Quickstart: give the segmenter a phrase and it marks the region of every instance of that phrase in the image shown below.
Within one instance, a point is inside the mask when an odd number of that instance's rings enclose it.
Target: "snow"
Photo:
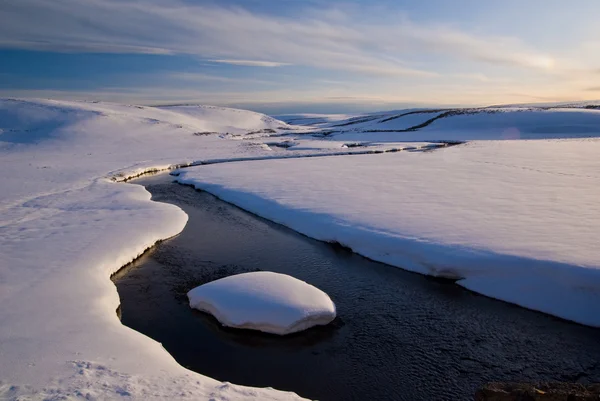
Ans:
[[[312,125],[325,124],[338,121],[347,119],[352,117],[351,115],[341,114],[310,114],[308,113],[304,114],[294,114],[278,115],[273,117],[291,124],[300,125]]]
[[[208,128],[226,132],[233,124],[207,127],[205,120],[173,111],[133,106],[76,102],[0,100],[0,166],[3,172],[0,178],[0,369],[0,399],[154,399],[158,400],[183,398],[244,400],[261,399],[300,399],[296,394],[224,384],[181,367],[159,343],[122,325],[115,314],[120,299],[109,276],[160,240],[178,234],[187,222],[187,215],[175,206],[150,201],[150,195],[142,186],[112,182],[111,177],[123,179],[149,169],[163,168],[204,159],[265,156],[266,152],[214,136],[194,136],[194,132]],[[219,118],[228,113],[240,116],[235,125],[242,131],[244,119],[251,122],[250,131],[264,116],[255,113],[219,108]],[[264,129],[273,125],[266,117]]]
[[[287,124],[274,118],[258,113],[254,113],[243,110],[238,110],[212,106],[196,105],[192,106],[173,106],[161,107],[161,109],[191,117],[201,123],[202,130],[206,132],[222,132],[234,134],[238,134],[267,129],[288,128]]]
[[[310,151],[310,154],[322,154],[328,151],[332,154],[339,153],[363,153],[366,151],[379,151],[383,152],[392,150],[415,149],[420,149],[432,145],[430,142],[382,142],[383,143],[364,141],[339,141],[335,140],[305,139],[298,139],[294,141],[283,141],[288,150],[293,152],[304,151]],[[265,143],[271,147],[277,147],[277,142],[269,141]]]
[[[444,111],[437,111],[431,112],[427,111],[413,111],[411,112],[403,112],[399,114],[377,120],[378,121],[374,124],[367,125],[364,129],[386,130],[406,130],[419,125],[442,114]]]
[[[369,131],[373,130],[380,131],[384,131],[388,130],[397,131],[408,130],[442,114],[446,110],[434,110],[409,109],[391,112],[383,114],[379,113],[369,115],[365,115],[352,118],[345,121],[338,121],[330,125],[329,128],[334,129],[341,129],[345,131]]]
[[[302,331],[314,326],[327,324],[334,320],[336,315],[336,307],[327,294],[313,286],[288,275],[270,272],[252,272],[227,277],[202,285],[191,290],[188,294],[191,307],[209,313],[225,326],[239,328],[256,330],[273,334],[284,335]]]
[[[282,160],[209,166],[182,171],[177,181],[194,185],[238,206],[319,240],[338,242],[369,258],[420,273],[457,279],[459,284],[479,293],[588,325],[600,326],[600,251],[596,245],[600,224],[600,170],[597,156],[600,151],[600,139],[582,140],[500,141],[475,142],[426,153],[401,153],[353,157]]]
[[[466,131],[469,139],[473,139],[473,131],[476,131],[477,139],[527,139],[546,138],[585,137],[597,135],[600,124],[600,110],[564,109],[541,110],[516,108],[518,109],[489,109],[474,115],[457,115],[437,120],[422,131],[451,131],[455,132]]]
[[[0,361],[0,399],[177,399],[181,398],[242,400],[299,399],[295,394],[222,383],[184,369],[155,341],[120,324],[115,313],[120,299],[109,277],[158,241],[180,233],[188,217],[176,206],[153,202],[144,187],[119,182],[144,172],[199,165],[182,171],[180,178],[254,212],[318,239],[338,241],[371,258],[421,273],[460,278],[459,284],[480,293],[597,327],[600,315],[597,235],[599,231],[598,139],[475,141],[430,152],[413,152],[429,148],[429,141],[456,139],[577,137],[597,136],[600,111],[577,108],[547,110],[516,108],[444,118],[417,132],[361,132],[339,127],[337,132],[317,139],[311,136],[334,124],[364,116],[310,116],[320,125],[296,127],[258,113],[210,106],[147,107],[93,102],[0,99]],[[381,120],[406,111],[367,114],[375,127]],[[295,146],[285,148],[274,144],[288,141]],[[385,154],[352,156],[372,152]],[[357,142],[366,146],[346,147]]]
[[[330,137],[336,140],[347,141],[367,140],[380,142],[425,141],[507,140],[514,139],[584,138],[597,136],[600,123],[600,108],[594,108],[586,103],[551,108],[547,107],[519,106],[467,109],[453,109],[435,110],[411,109],[357,116],[347,119],[332,121],[326,125],[318,125],[318,129],[328,129],[336,131]],[[435,118],[439,117],[425,126],[414,130],[413,129]]]

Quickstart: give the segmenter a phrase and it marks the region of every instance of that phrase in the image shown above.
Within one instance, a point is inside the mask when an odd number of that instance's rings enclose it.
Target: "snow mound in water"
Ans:
[[[287,275],[270,272],[252,272],[232,276],[221,279],[199,286],[188,292],[190,307],[212,314],[224,326],[257,330],[269,333],[283,335],[301,331],[317,325],[325,325],[331,322],[336,316],[336,309],[334,304],[327,294],[310,284]]]

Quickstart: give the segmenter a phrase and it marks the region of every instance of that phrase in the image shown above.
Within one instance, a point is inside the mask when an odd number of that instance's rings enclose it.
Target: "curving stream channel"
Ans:
[[[172,182],[173,177],[163,174],[134,180],[152,193],[153,200],[177,205],[189,215],[189,223],[180,235],[159,244],[113,277],[121,299],[122,323],[159,341],[183,366],[218,380],[259,387],[270,386],[320,400],[471,400],[477,386],[489,381],[558,381],[600,382],[600,330],[581,326],[474,294],[451,283],[439,281],[368,260],[345,250],[301,236],[293,231],[250,214],[211,195]],[[288,274],[312,284],[328,293],[337,305],[339,317],[329,326],[286,337],[222,328],[211,316],[189,309],[186,292],[197,285],[229,275],[256,270],[267,270]]]

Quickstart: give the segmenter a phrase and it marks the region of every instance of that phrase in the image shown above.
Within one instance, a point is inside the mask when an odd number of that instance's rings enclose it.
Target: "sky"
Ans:
[[[251,0],[0,0],[0,97],[32,97],[97,100],[143,104],[201,103],[239,107],[272,113],[369,111],[416,106],[464,106],[518,103],[551,102],[600,99],[600,2],[596,0],[501,0],[356,0],[352,1],[296,0],[261,1]]]

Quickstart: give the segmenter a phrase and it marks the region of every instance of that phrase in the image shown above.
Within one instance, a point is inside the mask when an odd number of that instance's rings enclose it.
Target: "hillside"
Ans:
[[[548,106],[513,106],[457,109],[413,109],[375,113],[353,116],[323,116],[319,119],[314,115],[309,115],[310,119],[302,120],[301,115],[280,117],[285,121],[302,122],[304,126],[311,125],[327,136],[337,139],[358,138],[357,134],[371,134],[362,138],[379,141],[392,140],[469,140],[492,139],[532,139],[555,138],[582,138],[596,136],[600,122],[600,106],[588,103],[579,104]]]

